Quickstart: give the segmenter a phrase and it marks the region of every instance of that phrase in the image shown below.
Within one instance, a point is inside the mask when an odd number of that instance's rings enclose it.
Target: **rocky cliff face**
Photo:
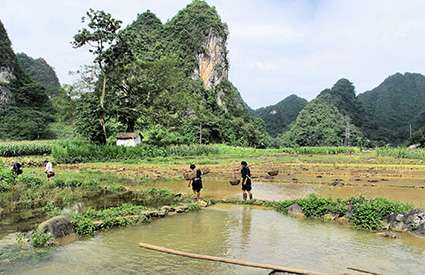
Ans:
[[[201,79],[205,88],[208,89],[212,88],[219,84],[224,80],[228,79],[228,65],[227,57],[226,40],[218,35],[211,31],[210,31],[208,35],[202,44],[200,51],[196,56],[197,61],[198,65],[194,72],[193,79]]]
[[[13,73],[12,72],[11,68],[4,66],[0,68],[0,107],[2,107],[10,103],[11,97],[11,93],[7,86],[11,81],[15,79],[15,77]]]
[[[4,106],[4,105],[8,104],[11,99],[11,93],[7,86],[8,86],[11,81],[15,79],[16,57],[11,47],[11,43],[9,39],[5,29],[1,21],[0,22],[0,107]]]

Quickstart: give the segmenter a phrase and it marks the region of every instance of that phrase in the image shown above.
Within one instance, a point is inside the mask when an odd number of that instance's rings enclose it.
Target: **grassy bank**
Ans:
[[[310,195],[304,198],[290,200],[272,201],[262,201],[254,200],[242,201],[237,199],[215,200],[214,203],[224,203],[250,205],[254,205],[270,207],[283,214],[299,214],[307,218],[319,219],[327,221],[333,221],[344,220],[344,223],[350,223],[357,228],[370,231],[378,231],[384,229],[384,219],[389,215],[394,213],[399,214],[412,210],[414,206],[396,201],[388,200],[383,198],[367,199],[361,196],[352,198],[345,200],[321,197],[314,195]],[[302,211],[298,213],[294,213],[290,211],[290,206],[298,205]]]
[[[411,210],[413,207],[407,204],[402,203],[381,198],[369,199],[362,197],[354,197],[347,200],[343,200],[319,197],[314,195],[311,195],[305,198],[293,200],[287,200],[275,202],[272,205],[276,210],[285,214],[288,214],[288,208],[292,205],[297,204],[302,207],[302,212],[307,218],[335,219],[344,217],[356,227],[359,228],[374,231],[383,229],[384,223],[383,224],[384,218],[393,213],[399,214]]]

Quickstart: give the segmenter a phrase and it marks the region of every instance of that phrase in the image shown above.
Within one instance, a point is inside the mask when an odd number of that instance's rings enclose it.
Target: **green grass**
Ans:
[[[57,163],[70,163],[93,162],[118,161],[148,159],[162,157],[178,156],[180,157],[191,156],[210,155],[218,153],[218,149],[214,146],[200,145],[183,145],[163,147],[144,145],[133,147],[127,147],[112,145],[98,145],[79,142],[60,142],[55,144],[52,151],[52,155]]]
[[[376,151],[378,156],[388,156],[396,158],[414,159],[425,160],[425,149],[410,149],[402,147],[395,148],[385,147],[381,147],[383,148],[378,148]]]

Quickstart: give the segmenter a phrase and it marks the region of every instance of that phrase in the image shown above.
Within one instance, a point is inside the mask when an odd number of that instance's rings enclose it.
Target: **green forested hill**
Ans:
[[[337,81],[331,89],[326,89],[320,93],[318,97],[320,97],[324,99],[328,102],[336,107],[344,116],[349,117],[351,121],[354,125],[361,126],[363,122],[363,118],[364,114],[362,104],[358,100],[356,96],[354,85],[348,80],[343,78]]]
[[[194,143],[202,139],[203,144],[220,142],[238,145],[263,146],[269,139],[261,120],[252,118],[236,87],[228,80],[227,38],[228,34],[227,25],[223,23],[215,8],[208,5],[205,1],[194,0],[164,25],[150,10],[138,15],[135,21],[119,32],[117,42],[108,50],[114,57],[108,60],[108,69],[105,74],[108,80],[105,103],[107,126],[112,125],[108,135],[113,136],[114,129],[142,132],[146,142],[159,144],[174,143]],[[99,126],[87,124],[98,119],[86,119],[90,113],[87,109],[95,109],[96,102],[100,97],[100,88],[94,94],[84,96],[79,105],[76,120],[77,130],[93,141],[103,138],[88,130],[99,131]]]
[[[47,94],[51,97],[57,95],[61,86],[59,82],[58,78],[53,68],[42,58],[35,59],[29,56],[24,53],[19,53],[16,55],[19,67],[32,79],[38,83],[45,88]]]
[[[363,143],[363,134],[361,130],[358,126],[361,125],[361,106],[357,101],[352,83],[346,79],[340,79],[332,88],[322,91],[317,98],[307,104],[299,114],[289,130],[282,135],[281,139],[284,145],[289,146],[326,146],[355,145],[359,145]]]
[[[413,132],[425,126],[424,121],[421,117],[425,111],[425,76],[415,73],[404,73],[406,74],[397,73],[387,78],[379,86],[372,90],[359,95],[358,98],[364,107],[366,112],[364,117],[369,121],[365,125],[365,131],[370,139],[378,142],[381,144],[388,144],[396,145],[404,142],[409,139],[409,124],[411,124]]]
[[[44,88],[35,82],[21,70],[17,64],[16,57],[11,47],[11,43],[3,25],[0,21],[0,117],[0,139],[8,138],[9,139],[31,139],[47,137],[48,135],[47,125],[50,120],[51,105]]]
[[[264,120],[267,131],[273,136],[276,136],[287,130],[290,124],[295,120],[299,113],[305,106],[308,102],[308,101],[295,95],[291,95],[274,105],[269,106],[258,109],[254,111],[254,115]]]

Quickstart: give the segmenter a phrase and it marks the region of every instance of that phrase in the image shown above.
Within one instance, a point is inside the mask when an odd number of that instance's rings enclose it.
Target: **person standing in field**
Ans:
[[[53,166],[51,162],[47,160],[45,160],[44,163],[44,170],[46,174],[49,181],[50,181],[51,178],[55,176],[55,174],[53,170]]]
[[[12,172],[13,172],[15,176],[17,176],[23,173],[22,166],[18,161],[13,161],[12,168]]]
[[[202,180],[202,172],[201,170],[196,168],[196,165],[192,164],[190,165],[190,169],[191,169],[193,174],[191,179],[189,182],[188,187],[192,186],[192,190],[193,190],[195,196],[195,200],[199,200],[200,198],[200,194],[202,187],[203,189]]]
[[[243,198],[244,201],[247,200],[248,196],[251,201],[253,198],[253,196],[251,192],[252,188],[251,174],[250,170],[246,161],[242,161],[241,164],[241,175],[242,181],[241,179],[242,184]]]

